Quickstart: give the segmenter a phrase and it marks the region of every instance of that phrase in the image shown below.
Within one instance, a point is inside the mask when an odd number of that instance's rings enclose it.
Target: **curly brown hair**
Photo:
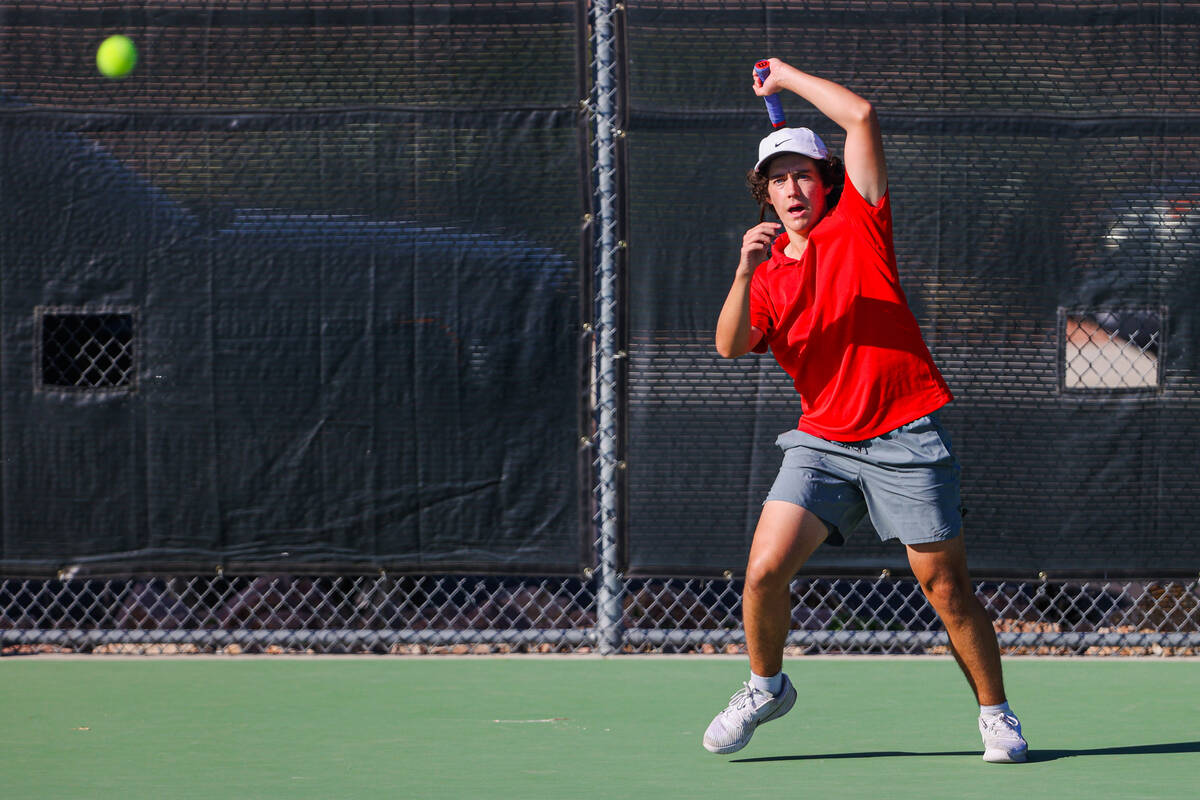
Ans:
[[[822,160],[814,160],[824,186],[834,188],[827,196],[827,210],[831,210],[837,205],[844,187],[845,175],[845,168],[841,159],[833,154]],[[767,211],[771,209],[768,187],[768,179],[762,171],[752,170],[747,173],[746,179],[753,198],[760,205],[760,222],[765,220]]]

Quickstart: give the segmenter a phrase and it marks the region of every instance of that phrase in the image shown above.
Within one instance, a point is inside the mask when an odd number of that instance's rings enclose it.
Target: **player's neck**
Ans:
[[[784,249],[784,254],[790,258],[799,260],[807,248],[808,242],[808,232],[801,233],[788,231],[788,242]]]
[[[827,214],[822,213],[821,217],[817,219],[817,221],[801,230],[788,230],[788,243],[783,252],[789,257],[795,259],[799,259],[804,253],[807,248],[810,236]]]

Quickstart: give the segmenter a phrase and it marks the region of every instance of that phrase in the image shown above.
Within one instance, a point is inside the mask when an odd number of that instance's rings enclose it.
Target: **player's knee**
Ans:
[[[940,571],[921,579],[921,585],[925,596],[940,616],[958,617],[968,615],[975,599],[969,580],[964,580],[959,576],[950,571]]]
[[[746,591],[754,593],[767,593],[786,588],[790,582],[791,576],[781,560],[767,557],[760,557],[751,560],[747,567],[745,582]]]

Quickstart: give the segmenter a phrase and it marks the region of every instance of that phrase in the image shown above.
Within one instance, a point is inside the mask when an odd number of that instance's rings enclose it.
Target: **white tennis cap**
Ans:
[[[768,160],[783,153],[795,153],[819,160],[828,158],[828,150],[818,135],[808,128],[784,128],[773,132],[761,140],[758,151],[759,158],[753,170],[759,171]]]

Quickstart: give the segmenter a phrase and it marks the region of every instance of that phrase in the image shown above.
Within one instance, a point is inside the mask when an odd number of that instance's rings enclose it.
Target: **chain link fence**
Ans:
[[[581,502],[594,557],[578,575],[364,574],[200,574],[0,579],[0,645],[3,653],[742,653],[741,584],[737,577],[745,513],[762,495],[749,484],[774,470],[770,457],[737,464],[737,495],[710,502],[719,474],[703,479],[664,460],[677,457],[658,443],[707,442],[714,453],[745,452],[748,428],[794,423],[794,393],[771,364],[717,360],[707,330],[728,276],[657,268],[679,217],[699,220],[690,243],[727,254],[741,231],[713,218],[734,219],[732,135],[755,141],[763,110],[745,90],[747,66],[765,50],[814,47],[804,36],[826,35],[831,67],[877,85],[908,221],[903,259],[936,356],[953,380],[964,415],[992,412],[995,425],[965,439],[980,453],[976,495],[1006,509],[1014,495],[1037,522],[1058,518],[1061,501],[1026,489],[1053,481],[1078,504],[1146,519],[1147,543],[1167,552],[1192,539],[1188,500],[1196,484],[1169,466],[1192,458],[1198,388],[1188,314],[1200,228],[1199,146],[1187,128],[1196,116],[1189,40],[1200,20],[1179,3],[1114,3],[1126,25],[1081,3],[661,2],[438,2],[410,5],[264,2],[231,4],[215,26],[203,2],[149,10],[130,3],[129,18],[155,33],[162,79],[94,85],[90,76],[91,5],[48,2],[5,9],[9,49],[28,90],[3,99],[15,138],[55,108],[57,126],[89,132],[98,149],[141,169],[175,199],[239,198],[221,230],[242,235],[304,224],[334,237],[337,213],[411,216],[430,228],[462,210],[457,190],[477,172],[487,190],[527,169],[525,153],[560,154],[552,176],[513,179],[504,201],[476,211],[469,227],[516,228],[567,253],[575,247],[574,193],[584,194],[585,306],[578,333],[590,381],[578,441],[588,468]],[[1023,545],[991,536],[995,569],[1011,577],[977,579],[976,592],[993,618],[1006,654],[1099,655],[1200,655],[1200,577],[1187,577],[1194,545],[1173,564],[1172,577],[1068,578],[1019,565]],[[912,577],[842,565],[794,580],[790,654],[945,654],[948,639]],[[37,305],[32,322],[34,392],[135,394],[143,354],[133,333],[148,321],[135,305]],[[1109,423],[1116,410],[1153,422],[1070,443],[1074,473],[1050,449],[1022,448],[1025,484],[1008,471],[1012,415],[1034,407],[1063,413],[1021,433],[1040,447],[1072,413]],[[1158,493],[1121,497],[1129,459],[1104,466],[1120,442],[1154,441],[1143,470]],[[1061,544],[1064,558],[1124,563],[1090,538]],[[181,80],[211,52],[227,52],[227,80]],[[923,198],[944,196],[937,236],[918,235]],[[295,163],[328,163],[329,182],[313,192]],[[464,118],[505,107],[512,120],[493,131]],[[20,510],[42,528],[78,533],[84,526],[47,524],[48,508]],[[455,80],[428,80],[423,63],[456,63]],[[88,115],[96,107],[125,108],[136,125]],[[268,71],[239,68],[260,51],[278,54]],[[1021,530],[1021,520],[1009,524],[1031,541],[1058,542],[1053,530]],[[334,32],[309,28],[312,7],[329,12]],[[907,25],[890,50],[860,46]],[[457,159],[447,172],[438,160],[446,139],[456,143]],[[1073,63],[1078,41],[1092,42],[1100,56]],[[704,166],[690,180],[675,180],[679,162]],[[495,80],[497,53],[511,66],[512,80]],[[469,340],[470,364],[484,366],[483,344]],[[685,560],[703,527],[702,563]],[[1046,210],[1034,204],[1054,194],[1068,200]],[[758,407],[737,424],[727,411]],[[680,522],[681,503],[703,524]],[[60,81],[64,58],[80,75]],[[1057,271],[1061,292],[1040,287]],[[179,429],[165,425],[160,440],[172,443]],[[482,106],[474,91],[496,84]],[[511,124],[546,117],[547,127]],[[320,105],[330,117],[297,113]],[[1141,78],[1156,63],[1158,84]],[[178,106],[156,123],[153,110]]]
[[[40,652],[82,652],[99,654],[278,653],[678,653],[737,654],[745,651],[740,612],[741,581],[731,579],[627,579],[622,582],[623,614],[618,632],[603,628],[597,622],[598,585],[594,578],[508,578],[465,576],[215,576],[89,580],[6,580],[0,583],[0,640],[5,655]],[[1043,578],[1036,580],[980,580],[975,591],[995,621],[1002,649],[1008,654],[1065,655],[1200,655],[1200,580],[1084,580]],[[790,655],[859,654],[947,654],[947,638],[914,579],[883,574],[873,577],[801,577],[792,583],[793,614],[788,646]]]
[[[52,307],[35,309],[35,324],[39,330],[33,339],[41,348],[35,360],[39,371],[34,384],[41,389],[76,391],[134,390],[136,383],[136,351],[134,345],[134,310],[129,308],[98,310]]]

